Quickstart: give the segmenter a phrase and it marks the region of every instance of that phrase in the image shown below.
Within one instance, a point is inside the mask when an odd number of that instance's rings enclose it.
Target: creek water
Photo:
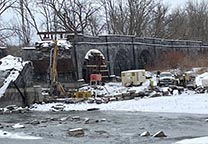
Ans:
[[[28,135],[41,137],[43,139],[32,140],[16,139],[4,138],[0,138],[0,144],[168,144],[174,143],[180,140],[189,138],[193,138],[203,136],[208,136],[208,123],[204,120],[208,117],[205,115],[189,114],[155,113],[134,112],[112,111],[70,111],[66,112],[31,112],[23,114],[6,114],[0,115],[0,123],[3,127],[1,130],[14,133],[18,133],[23,132]],[[80,128],[84,128],[85,135],[82,137],[72,137],[68,136],[67,131],[73,128]],[[168,136],[164,138],[155,138],[151,136],[145,137],[141,137],[140,134],[145,131],[149,131],[152,135],[153,134],[161,130]],[[74,117],[79,116],[81,120],[71,120],[61,121],[60,119],[69,116]],[[11,126],[17,123],[23,124],[26,128],[16,129],[12,128]],[[97,120],[97,122],[93,122],[85,125],[84,119],[86,118]],[[40,121],[40,124],[35,125],[29,123],[35,120]]]

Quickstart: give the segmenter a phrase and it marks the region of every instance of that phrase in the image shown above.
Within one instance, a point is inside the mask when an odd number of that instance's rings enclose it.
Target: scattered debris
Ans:
[[[78,116],[75,116],[71,118],[73,119],[71,120],[76,121],[80,121],[82,119]]]
[[[35,125],[36,125],[40,124],[40,121],[36,120],[34,120],[30,122],[30,124]]]
[[[86,117],[84,123],[87,124],[94,124],[99,122],[99,120],[95,120],[87,118]]]
[[[141,137],[145,137],[150,136],[150,132],[148,131],[146,131],[140,134]]]
[[[5,107],[7,109],[11,111],[16,109],[19,108],[15,105],[9,105]]]
[[[153,136],[154,137],[167,137],[167,135],[164,135],[166,134],[162,131],[160,131],[156,132]]]
[[[55,105],[51,107],[53,109],[51,110],[63,111],[65,107],[63,104],[59,104]]]
[[[68,131],[68,135],[71,136],[76,137],[80,137],[84,136],[84,129],[82,128],[74,128],[76,129],[71,129]]]
[[[25,128],[25,126],[20,124],[21,123],[18,123],[14,125],[11,127],[16,129],[20,128]]]
[[[102,122],[108,121],[104,118],[99,121]]]
[[[72,117],[70,116],[66,116],[68,117],[64,117],[59,120],[61,121],[66,121],[70,119]]]
[[[100,109],[98,108],[91,108],[87,109],[87,111],[96,111]]]

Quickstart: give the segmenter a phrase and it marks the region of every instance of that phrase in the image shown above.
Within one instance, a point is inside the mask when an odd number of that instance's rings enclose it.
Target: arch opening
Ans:
[[[152,56],[148,50],[143,50],[139,56],[138,59],[138,68],[141,69],[147,69],[153,66],[153,60]]]
[[[95,49],[92,49],[88,51],[85,56],[82,70],[83,78],[85,81],[86,82],[90,82],[90,75],[93,74],[101,74],[102,76],[102,80],[104,80],[108,78],[109,76],[109,71],[107,65],[106,60],[103,54],[99,50]]]

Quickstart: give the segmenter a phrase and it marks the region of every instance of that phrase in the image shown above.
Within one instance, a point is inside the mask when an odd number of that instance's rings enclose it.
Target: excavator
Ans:
[[[64,88],[63,87],[60,82],[58,82],[57,64],[58,49],[57,40],[53,40],[54,46],[54,47],[51,51],[50,60],[50,64],[49,68],[50,72],[50,88],[51,94],[55,96],[64,97],[66,96],[66,92]]]

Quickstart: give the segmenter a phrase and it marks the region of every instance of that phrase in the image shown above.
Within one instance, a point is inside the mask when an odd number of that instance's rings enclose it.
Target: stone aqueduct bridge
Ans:
[[[201,41],[177,40],[164,39],[154,38],[144,38],[132,36],[108,35],[93,37],[82,35],[68,35],[67,38],[71,42],[73,46],[74,62],[77,67],[78,78],[82,78],[83,74],[82,69],[83,69],[85,56],[88,51],[92,49],[96,49],[100,51],[104,56],[109,68],[110,74],[120,75],[120,72],[124,70],[135,69],[143,68],[147,66],[157,65],[156,60],[160,58],[167,52],[175,51],[179,51],[192,57],[197,59],[197,55],[202,54],[208,53],[208,45],[203,44]]]

